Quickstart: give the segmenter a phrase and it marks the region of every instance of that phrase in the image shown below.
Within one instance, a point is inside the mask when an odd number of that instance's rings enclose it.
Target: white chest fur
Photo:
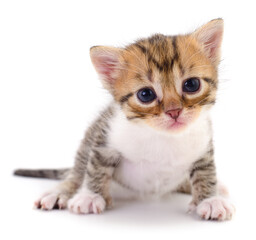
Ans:
[[[119,110],[110,125],[110,132],[108,138],[108,143],[110,147],[120,152],[124,158],[120,163],[114,174],[114,179],[136,191],[145,194],[152,193],[161,195],[172,190],[186,178],[192,163],[200,158],[205,152],[211,138],[210,126],[206,118],[201,118],[182,134],[169,135],[161,133],[147,126],[142,126],[131,122],[127,120],[123,113]]]

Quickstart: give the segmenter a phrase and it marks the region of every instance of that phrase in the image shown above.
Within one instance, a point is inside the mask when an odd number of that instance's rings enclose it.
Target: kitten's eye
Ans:
[[[148,88],[144,88],[140,90],[139,90],[137,94],[138,99],[142,102],[145,103],[149,103],[153,101],[155,98],[156,100],[156,95],[152,89]]]
[[[183,92],[192,93],[197,91],[200,87],[200,80],[197,78],[191,78],[187,80],[183,83]]]

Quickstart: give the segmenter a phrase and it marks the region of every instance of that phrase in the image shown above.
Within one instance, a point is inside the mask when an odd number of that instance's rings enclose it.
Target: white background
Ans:
[[[256,85],[255,68],[256,40],[255,27],[256,17],[253,1],[199,1],[163,0],[153,1],[57,1],[53,0],[35,1],[9,1],[0,1],[0,179],[1,189],[0,198],[0,239],[7,239],[118,239],[137,239],[141,238],[164,239],[206,239],[242,237],[255,240],[255,170],[256,166],[255,147],[256,122],[255,111],[255,95]],[[65,211],[44,212],[32,210],[33,201],[42,192],[56,185],[55,181],[20,178],[11,176],[14,168],[25,167],[33,168],[42,167],[48,168],[72,166],[75,153],[85,129],[110,99],[109,95],[101,86],[89,58],[89,48],[94,45],[104,45],[123,46],[140,37],[146,37],[153,33],[175,34],[189,32],[210,20],[219,17],[224,18],[225,26],[222,61],[220,69],[220,87],[217,104],[213,111],[217,169],[219,177],[229,188],[238,212],[232,221],[221,223],[201,221],[197,218],[186,214],[187,205],[190,200],[190,196],[176,195],[169,199],[158,202],[153,201],[139,202],[117,202],[115,208],[100,215],[77,216]]]

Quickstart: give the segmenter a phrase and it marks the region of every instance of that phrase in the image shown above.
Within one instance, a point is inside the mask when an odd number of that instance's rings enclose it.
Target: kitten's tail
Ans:
[[[62,169],[34,169],[36,170],[28,169],[19,169],[15,170],[13,174],[19,176],[31,177],[40,178],[54,179],[59,180],[63,179],[67,176],[71,169],[69,168],[66,168]]]

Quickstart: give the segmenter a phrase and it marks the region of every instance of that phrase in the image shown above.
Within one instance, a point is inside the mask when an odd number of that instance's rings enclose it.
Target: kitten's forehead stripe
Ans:
[[[144,54],[148,53],[147,52],[147,48],[141,44],[140,43],[136,43],[135,46],[139,48],[142,52]]]
[[[164,68],[162,65],[163,64],[160,64],[155,58],[154,59],[152,55],[149,55],[148,60],[150,62],[152,62],[159,71],[162,72]]]
[[[146,40],[141,40],[134,44],[134,46],[138,48],[147,58],[149,63],[156,67],[159,72],[164,72],[168,74],[169,72],[173,70],[174,63],[177,62],[179,67],[182,74],[184,74],[184,69],[182,65],[179,60],[179,52],[177,42],[178,36],[168,37],[158,34],[158,35],[154,35],[148,39],[148,42],[144,41]],[[169,53],[172,52],[172,54]],[[147,46],[144,45],[146,44]]]
[[[152,82],[153,81],[152,76],[152,69],[149,69],[147,73],[148,80]]]
[[[182,77],[185,73],[185,70],[182,64],[179,62],[179,68],[181,72]]]
[[[171,61],[171,71],[173,68],[174,62],[178,62],[179,58],[179,56],[177,46],[177,37],[175,36],[173,37],[172,38],[172,42],[173,54],[174,52],[173,57]]]

